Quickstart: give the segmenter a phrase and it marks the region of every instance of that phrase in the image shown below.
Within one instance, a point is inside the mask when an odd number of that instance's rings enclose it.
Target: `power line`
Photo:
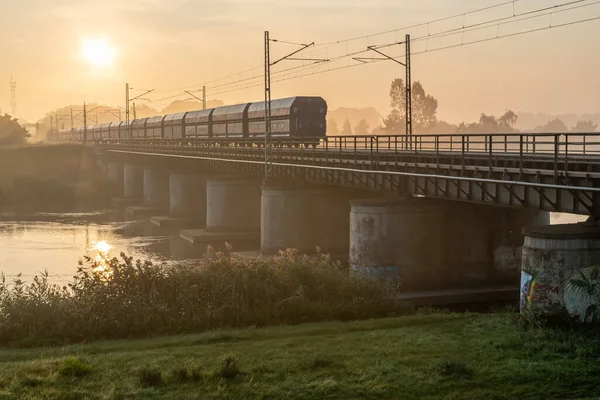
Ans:
[[[569,2],[519,13],[513,11],[512,15],[469,25],[463,24],[463,28],[454,28],[436,33],[432,35],[428,34],[414,38],[412,42],[431,40],[447,36],[487,29],[491,27],[516,23],[535,18],[574,10],[579,8],[592,6],[600,2],[598,1],[564,9],[557,9],[572,5],[589,1],[590,0],[575,0]],[[296,66],[278,71],[272,72],[272,75],[277,75],[290,76],[289,72],[296,70],[311,69],[315,69],[321,67],[318,63],[310,63],[312,64]],[[367,53],[368,49],[363,49],[329,58],[329,63],[339,60]],[[257,81],[263,77],[259,76],[252,78],[247,78],[218,85],[210,89],[226,88],[237,83]],[[381,48],[393,46],[402,42],[396,42],[390,44],[375,46],[377,48]],[[221,90],[212,94],[215,95],[229,92],[234,90]],[[492,6],[476,10],[469,13],[495,8]],[[436,20],[434,22],[455,18],[456,16],[448,17]],[[247,87],[254,87],[259,85],[251,83]],[[538,13],[549,10],[553,11],[541,14]],[[243,89],[246,85],[236,87]],[[506,2],[501,5],[505,5],[513,2]],[[427,25],[426,23],[413,26]],[[507,19],[515,19],[511,21],[506,21]],[[499,24],[500,20],[505,22]]]
[[[349,42],[401,31],[418,27],[425,26],[444,21],[485,11],[501,7],[512,4],[514,10],[514,4],[521,0],[508,0],[497,4],[449,16],[436,19],[421,23],[398,28],[391,30],[376,33],[347,39],[315,44],[315,47],[322,47]],[[201,83],[178,88],[157,91],[157,93],[164,93],[187,90],[217,82],[247,73],[255,70],[259,70],[263,68],[263,65],[259,65],[240,72],[219,78],[207,81]],[[282,43],[297,45],[303,45],[299,43],[277,40]],[[254,79],[263,78],[261,76],[249,79]]]
[[[524,31],[496,36],[483,39],[474,40],[469,42],[463,42],[456,44],[444,46],[432,49],[428,49],[421,51],[413,52],[412,55],[417,55],[430,53],[465,46],[511,37],[518,36],[563,27],[599,20],[600,20],[600,15],[593,17],[587,18],[560,24],[555,24],[543,27],[531,29]],[[372,61],[326,69],[278,79],[273,81],[274,83],[306,77],[331,72],[362,66],[382,61],[384,60],[374,60]],[[218,92],[212,95],[216,95],[256,87],[261,86],[261,82],[256,84],[248,85]],[[393,58],[402,59],[404,55],[393,56]]]

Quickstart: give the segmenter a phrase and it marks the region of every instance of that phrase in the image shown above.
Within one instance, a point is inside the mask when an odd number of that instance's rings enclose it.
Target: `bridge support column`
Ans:
[[[128,199],[137,199],[142,200],[144,193],[144,170],[142,167],[135,165],[124,165],[124,197]]]
[[[296,249],[305,254],[315,254],[317,247],[337,258],[347,259],[348,252],[349,220],[349,197],[346,190],[334,189],[322,187],[309,187],[282,185],[263,186],[261,202],[261,252],[267,254],[290,248]]]
[[[400,278],[404,289],[427,289],[457,287],[469,287],[481,285],[517,284],[520,261],[519,256],[522,239],[520,232],[523,224],[548,220],[548,213],[543,213],[450,202],[421,198],[408,198],[391,200],[353,200],[350,221],[350,263],[352,271],[387,278]]]
[[[169,186],[169,172],[165,170],[157,168],[146,168],[144,171],[144,187],[143,191],[144,195],[144,206],[154,208],[167,209],[169,206],[169,195],[170,191]]]
[[[260,246],[260,205],[261,199],[260,184],[258,180],[250,178],[219,178],[206,180],[206,229],[200,230],[181,230],[181,237],[194,244],[201,251],[206,251],[207,244],[219,249],[224,248],[226,242],[232,246],[234,251],[255,250]]]
[[[600,265],[600,226],[589,223],[579,223],[547,226],[536,226],[526,227],[523,231],[525,238],[523,248],[520,294],[520,306],[522,312],[530,310],[539,311],[550,316],[563,317],[565,311],[572,316],[577,318],[581,321],[586,321],[586,314],[590,306],[595,306],[600,311],[600,301],[597,291],[589,296],[584,287],[579,289],[572,283],[574,279],[598,284],[598,280],[590,277],[594,269],[598,269]],[[592,316],[588,314],[588,322]]]
[[[169,197],[170,216],[165,216],[153,217],[151,220],[153,224],[161,230],[178,231],[182,229],[201,228],[205,226],[206,220],[206,177],[198,174],[187,172],[171,172],[169,179]]]
[[[113,184],[116,190],[116,194],[119,196],[122,196],[124,191],[124,167],[122,163],[112,161],[108,163],[108,177],[109,181]]]

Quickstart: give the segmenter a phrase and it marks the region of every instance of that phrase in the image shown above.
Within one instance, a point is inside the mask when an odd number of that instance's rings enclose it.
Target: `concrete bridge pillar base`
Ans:
[[[600,264],[600,226],[596,224],[585,223],[544,226],[536,226],[526,227],[523,231],[525,238],[523,248],[520,293],[520,304],[521,312],[530,311],[538,311],[550,316],[564,317],[564,311],[583,322],[590,320],[592,316],[588,314],[586,319],[587,312],[590,306],[595,306],[600,311],[600,300],[597,292],[590,295],[583,290],[577,290],[576,286],[571,283],[575,279],[597,284],[599,280],[595,280],[590,276]]]
[[[462,203],[456,203],[423,198],[409,198],[390,200],[365,200],[353,201],[350,220],[350,265],[353,272],[401,280],[403,289],[426,290],[440,288],[463,287],[515,284],[518,280],[522,239],[520,231],[525,223],[548,222],[548,214],[535,211],[500,208]]]
[[[296,249],[305,254],[315,254],[318,248],[334,257],[347,260],[348,249],[350,198],[346,190],[311,186],[269,185],[263,187],[261,202],[261,252],[265,254],[273,253],[290,248]]]
[[[260,246],[260,208],[261,200],[260,181],[250,178],[218,178],[206,180],[206,229],[182,230],[180,234],[183,239],[193,244],[199,253],[205,253],[209,245],[218,250],[226,249],[226,243],[230,244],[233,251],[253,250]]]

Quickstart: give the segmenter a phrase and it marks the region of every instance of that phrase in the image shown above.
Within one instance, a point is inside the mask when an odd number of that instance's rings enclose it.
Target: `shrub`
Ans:
[[[166,267],[136,260],[123,254],[118,258],[98,260],[84,259],[72,281],[66,287],[49,283],[47,274],[37,275],[29,285],[19,278],[11,283],[0,281],[0,344],[16,343],[21,345],[60,344],[101,339],[124,338],[196,332],[212,329],[301,323],[310,321],[345,320],[381,317],[397,313],[403,309],[393,298],[393,288],[385,282],[350,275],[338,264],[325,257],[315,259],[297,255],[294,251],[286,251],[272,261],[244,259],[234,254],[227,256],[220,254],[202,261],[196,266]]]
[[[219,361],[219,365],[215,375],[220,378],[227,379],[234,379],[240,375],[240,371],[237,365],[237,360],[233,354],[227,354],[220,357]]]
[[[92,372],[92,366],[83,362],[79,358],[73,357],[67,357],[61,364],[58,371],[60,376],[69,377],[82,377]]]

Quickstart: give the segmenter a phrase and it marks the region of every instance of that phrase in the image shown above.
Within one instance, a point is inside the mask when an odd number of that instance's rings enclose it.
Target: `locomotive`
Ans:
[[[265,130],[265,102],[254,102],[227,106],[147,118],[141,118],[126,122],[125,121],[100,124],[87,128],[87,141],[98,143],[115,143],[121,141],[132,141],[217,139],[225,143],[235,143],[236,140],[245,139],[250,143],[260,144],[264,142]],[[271,100],[271,136],[275,142],[285,139],[297,139],[300,143],[316,145],[326,134],[326,124],[327,104],[322,97],[297,96]],[[85,133],[83,128],[48,132],[48,141],[68,141],[83,142]]]

